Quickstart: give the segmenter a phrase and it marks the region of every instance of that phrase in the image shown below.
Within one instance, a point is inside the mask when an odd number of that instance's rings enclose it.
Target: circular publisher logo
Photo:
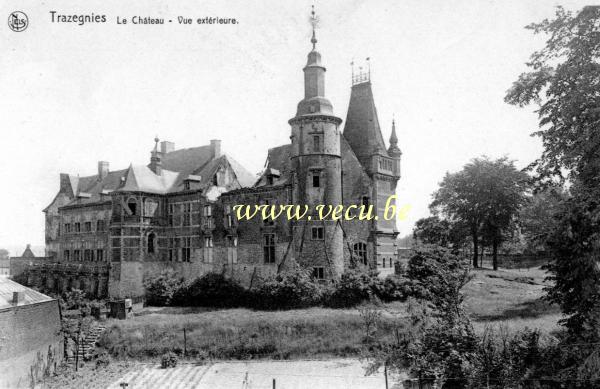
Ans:
[[[10,29],[16,32],[20,32],[25,30],[29,26],[29,21],[27,15],[23,12],[19,11],[15,11],[9,14],[8,21],[8,25]]]

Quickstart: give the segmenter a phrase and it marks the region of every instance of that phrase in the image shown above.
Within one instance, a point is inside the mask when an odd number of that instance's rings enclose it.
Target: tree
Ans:
[[[9,256],[9,251],[5,249],[1,248],[3,249],[0,249],[0,259],[7,259]]]
[[[557,218],[562,209],[562,205],[567,198],[567,193],[560,187],[551,187],[534,193],[530,200],[521,210],[519,214],[519,225],[523,236],[526,242],[526,250],[533,252],[546,251],[548,248],[548,241],[552,233],[556,228],[558,222]]]
[[[434,213],[442,213],[453,223],[459,223],[467,227],[471,236],[473,245],[473,266],[477,268],[480,238],[488,238],[493,247],[494,269],[497,269],[497,253],[499,244],[504,240],[504,234],[511,227],[520,207],[526,202],[525,194],[528,187],[528,176],[515,168],[514,162],[505,157],[493,161],[486,157],[474,159],[460,171],[452,174],[447,173],[434,195],[434,199],[430,206]]]
[[[600,342],[599,321],[600,307],[600,173],[600,8],[589,6],[574,14],[558,6],[554,19],[532,24],[527,27],[536,34],[543,34],[549,38],[542,49],[533,53],[527,65],[529,70],[521,75],[508,91],[505,99],[508,103],[521,106],[538,105],[539,129],[532,134],[542,139],[544,150],[541,156],[530,166],[536,173],[538,187],[544,187],[556,182],[568,181],[570,195],[563,203],[558,222],[548,241],[554,260],[548,268],[552,275],[553,285],[547,289],[549,299],[559,304],[566,317],[562,322],[569,333],[564,345],[578,348],[568,368],[578,378],[582,376],[581,368],[598,374],[600,368],[594,343]]]

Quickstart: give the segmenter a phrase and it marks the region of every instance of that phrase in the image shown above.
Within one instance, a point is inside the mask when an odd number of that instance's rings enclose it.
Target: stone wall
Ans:
[[[0,387],[28,388],[33,386],[45,377],[53,374],[63,358],[63,339],[60,332],[61,328],[59,313],[58,302],[54,300],[52,301],[8,308],[0,311]]]

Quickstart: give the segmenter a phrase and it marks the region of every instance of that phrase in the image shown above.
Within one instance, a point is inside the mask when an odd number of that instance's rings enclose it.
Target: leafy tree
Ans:
[[[600,111],[600,7],[585,7],[577,15],[558,7],[554,18],[527,26],[536,34],[543,34],[548,38],[544,47],[531,55],[527,71],[521,75],[508,91],[505,99],[508,103],[521,106],[538,105],[539,129],[532,134],[542,139],[544,150],[541,156],[531,167],[537,174],[538,186],[543,187],[556,182],[568,181],[570,196],[564,202],[556,227],[548,240],[554,260],[548,268],[552,275],[553,285],[547,290],[550,300],[559,304],[566,317],[562,322],[566,327],[569,336],[564,340],[565,349],[574,357],[567,362],[568,371],[573,372],[571,378],[599,379],[600,365],[596,345],[600,340],[599,322],[600,314]]]
[[[434,195],[434,201],[429,205],[434,213],[440,212],[454,223],[459,223],[467,227],[471,236],[473,244],[473,266],[478,267],[479,242],[481,238],[486,238],[491,242],[493,249],[494,269],[497,269],[497,253],[499,244],[503,241],[506,232],[514,226],[513,222],[520,208],[524,204],[526,199],[525,195],[528,185],[528,176],[515,168],[514,162],[505,157],[495,160],[484,157],[474,159],[460,171],[452,174],[447,173]]]
[[[548,241],[553,232],[556,228],[558,222],[557,218],[562,209],[563,202],[567,199],[567,193],[560,187],[551,187],[534,193],[530,200],[521,210],[519,214],[519,223],[522,234],[526,241],[526,249],[532,252],[546,251],[548,247]]]
[[[1,248],[0,249],[0,259],[7,259],[9,256],[9,251],[5,249]]]

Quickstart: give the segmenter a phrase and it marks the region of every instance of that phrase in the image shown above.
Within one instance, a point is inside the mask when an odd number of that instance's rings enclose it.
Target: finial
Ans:
[[[154,139],[155,143],[155,146],[154,151],[157,151],[158,149],[158,142],[161,140],[157,137],[159,136],[157,134]]]
[[[393,113],[392,126],[392,130],[390,138],[390,146],[393,147],[397,147],[398,139],[396,134],[395,123],[395,116]]]
[[[316,44],[317,42],[315,30],[318,24],[318,18],[315,13],[314,6],[313,4],[311,7],[311,16],[310,21],[313,29],[312,31],[312,35],[311,42],[313,46],[313,51],[315,50]]]

